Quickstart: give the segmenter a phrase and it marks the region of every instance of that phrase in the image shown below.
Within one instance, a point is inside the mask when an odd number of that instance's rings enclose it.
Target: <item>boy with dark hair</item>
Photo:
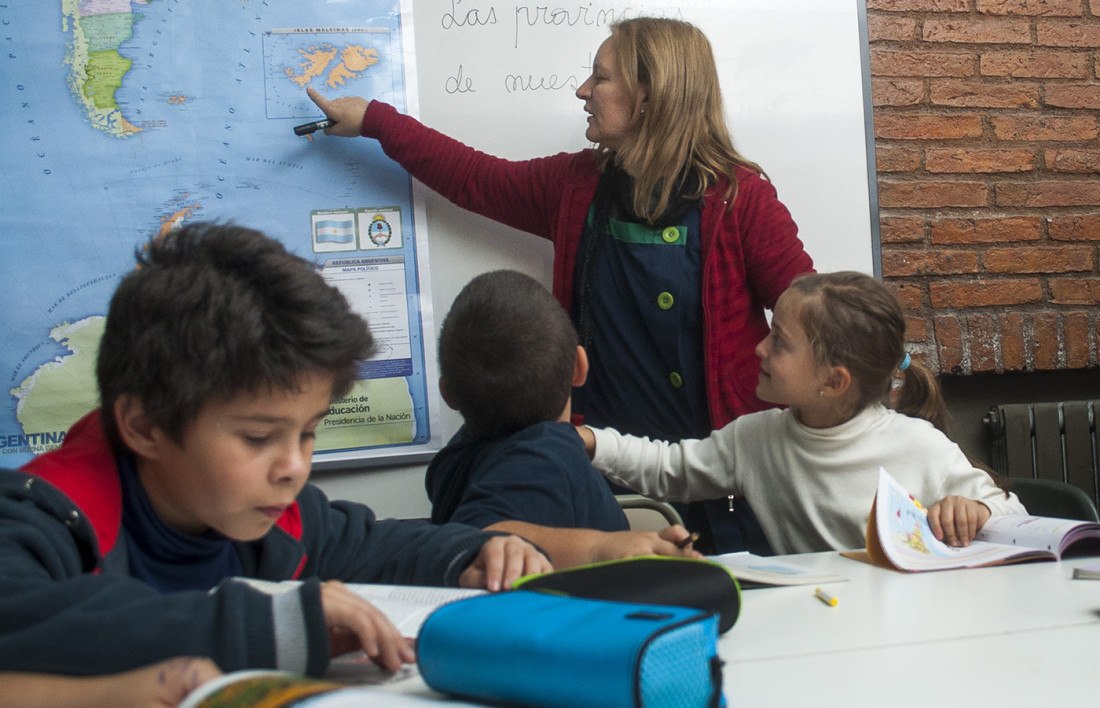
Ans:
[[[389,670],[415,660],[411,648],[385,616],[338,581],[456,585],[502,589],[522,574],[549,569],[546,559],[521,538],[489,535],[466,526],[380,520],[365,505],[330,501],[308,483],[315,430],[329,408],[352,384],[358,364],[373,353],[373,341],[365,323],[311,265],[259,232],[233,225],[193,224],[150,242],[112,298],[96,367],[102,406],[71,427],[61,448],[32,460],[20,472],[0,471],[0,663],[6,670],[77,675],[116,673],[174,656],[208,656],[223,670],[272,667],[320,676],[332,655],[360,648]],[[242,578],[298,581],[267,592]]]
[[[425,483],[432,506],[432,522],[458,521],[485,529],[517,533],[544,549],[558,568],[634,555],[698,555],[675,544],[689,537],[682,526],[671,526],[658,533],[628,531],[628,521],[604,480],[590,463],[579,435],[570,423],[571,387],[582,385],[587,374],[587,358],[567,313],[546,289],[530,277],[514,271],[495,271],[475,277],[458,295],[443,323],[439,339],[440,389],[444,401],[463,415],[464,425],[429,464]]]

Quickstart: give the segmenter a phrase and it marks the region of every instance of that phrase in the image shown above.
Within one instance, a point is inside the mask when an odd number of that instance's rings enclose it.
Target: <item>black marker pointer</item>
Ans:
[[[299,136],[307,135],[331,126],[335,123],[328,118],[300,125],[294,127],[294,133]]]

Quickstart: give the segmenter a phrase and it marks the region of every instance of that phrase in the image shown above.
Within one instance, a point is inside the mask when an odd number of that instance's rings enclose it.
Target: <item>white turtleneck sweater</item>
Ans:
[[[693,501],[740,493],[749,500],[773,549],[780,554],[864,548],[866,526],[878,483],[878,471],[881,466],[926,507],[952,494],[983,502],[994,515],[1027,513],[1017,497],[998,488],[986,472],[973,467],[956,444],[925,420],[907,416],[874,404],[841,425],[824,429],[809,428],[798,422],[790,410],[772,409],[742,416],[703,439],[670,443],[623,435],[611,429],[594,429],[597,449],[592,463],[610,479],[651,498],[670,501]]]

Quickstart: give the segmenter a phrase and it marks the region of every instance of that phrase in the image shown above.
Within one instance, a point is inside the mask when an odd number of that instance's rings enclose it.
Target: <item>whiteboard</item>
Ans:
[[[609,20],[641,14],[671,16],[698,24],[711,41],[718,65],[729,125],[738,151],[764,168],[799,226],[800,235],[820,271],[851,268],[873,273],[877,265],[877,221],[866,51],[865,8],[861,0],[687,0],[667,7],[623,2],[561,3],[560,7],[479,0],[413,0],[419,109],[423,122],[488,153],[520,159],[585,148],[585,115],[574,91],[588,75],[595,50],[607,36]],[[481,256],[480,240],[512,239],[506,228],[478,219],[456,221],[435,195],[426,196],[433,244],[457,238]],[[463,261],[447,260],[437,271],[445,283],[451,270],[464,278]],[[546,254],[524,256],[525,245],[504,257],[526,261]]]

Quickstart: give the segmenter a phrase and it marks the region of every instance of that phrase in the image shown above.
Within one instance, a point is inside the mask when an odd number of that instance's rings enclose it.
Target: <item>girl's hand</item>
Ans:
[[[982,503],[959,496],[947,496],[928,509],[928,520],[934,536],[949,546],[958,547],[967,547],[978,531],[991,516],[989,509]]]

